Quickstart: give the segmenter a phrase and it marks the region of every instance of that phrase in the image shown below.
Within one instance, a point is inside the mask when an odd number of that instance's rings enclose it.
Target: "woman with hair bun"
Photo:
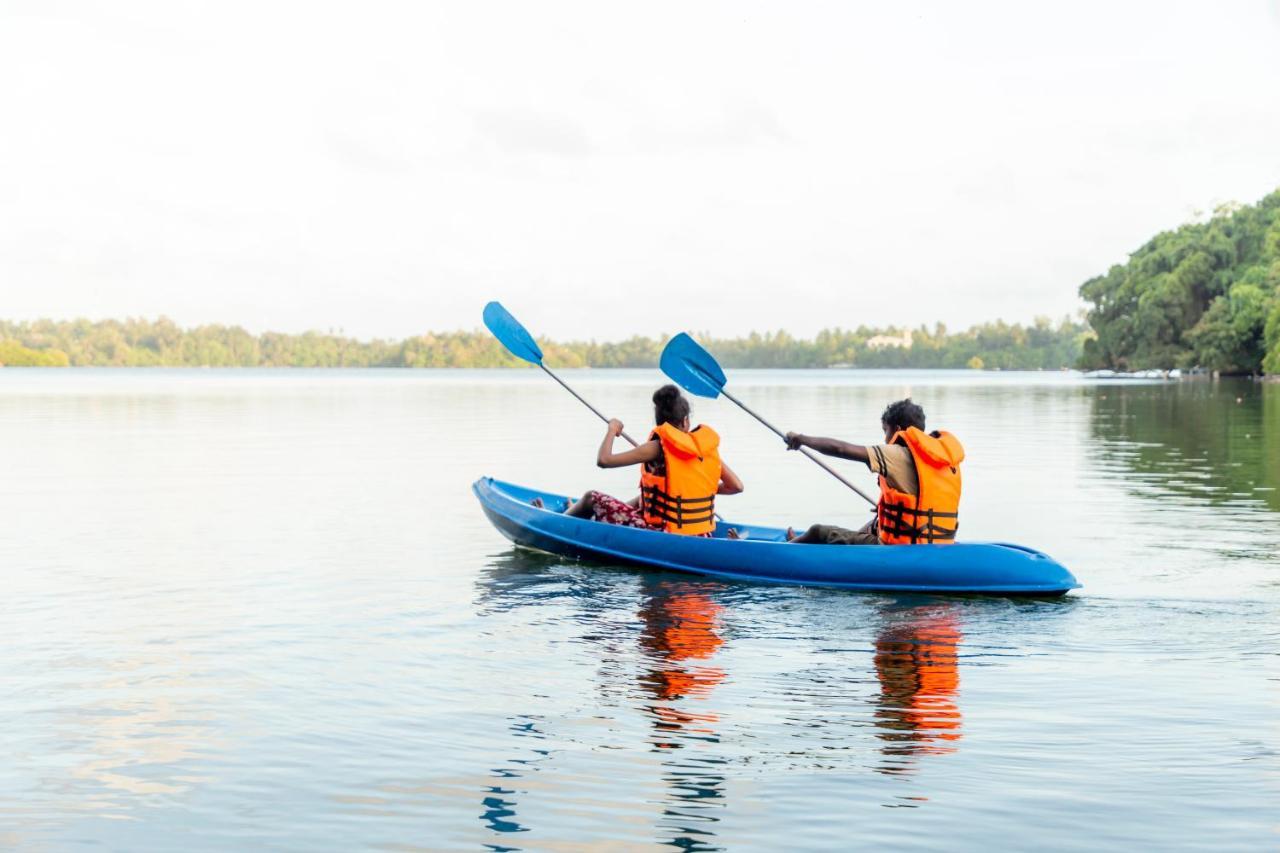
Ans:
[[[656,425],[646,442],[635,448],[619,453],[613,451],[614,439],[623,432],[623,424],[615,419],[609,421],[606,434],[597,454],[597,465],[603,469],[641,465],[640,494],[628,503],[598,491],[589,491],[565,510],[568,515],[609,523],[687,535],[710,536],[715,527],[714,499],[717,494],[728,495],[743,492],[743,483],[719,457],[719,435],[707,425],[689,426],[690,404],[678,388],[669,384],[658,389],[653,396]],[[533,505],[542,507],[542,499],[534,499]]]

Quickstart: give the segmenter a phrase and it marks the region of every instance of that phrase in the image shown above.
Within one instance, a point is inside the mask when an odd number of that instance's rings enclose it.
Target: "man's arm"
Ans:
[[[789,431],[786,436],[788,449],[795,450],[801,447],[808,447],[824,455],[856,461],[868,464],[868,451],[865,446],[852,444],[833,438],[809,436]]]

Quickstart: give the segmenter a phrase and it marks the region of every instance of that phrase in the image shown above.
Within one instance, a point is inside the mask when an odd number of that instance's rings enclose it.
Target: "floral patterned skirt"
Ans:
[[[598,522],[654,530],[662,530],[662,526],[649,524],[645,519],[641,510],[627,503],[607,494],[597,491],[591,491],[591,498],[593,513],[593,519]],[[697,534],[709,538],[711,533]]]
[[[640,509],[636,508],[621,500],[599,491],[591,491],[591,498],[594,520],[599,522],[648,529],[658,529],[657,527],[646,522]]]

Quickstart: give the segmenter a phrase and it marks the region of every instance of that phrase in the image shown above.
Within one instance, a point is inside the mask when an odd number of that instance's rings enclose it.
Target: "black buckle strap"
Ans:
[[[942,512],[930,509],[926,510],[894,504],[884,504],[880,516],[881,531],[890,536],[909,537],[914,544],[922,540],[929,544],[937,542],[954,540],[958,529],[958,520],[952,527],[945,527],[937,523],[935,519],[958,519],[958,513]],[[912,524],[906,520],[906,515],[912,515],[917,519],[917,524]],[[918,523],[923,518],[924,524]]]
[[[958,518],[958,512],[953,513],[943,512],[931,509],[927,510],[922,510],[917,508],[895,504],[885,504],[885,510],[904,515],[910,514],[917,517],[924,516],[931,518]]]
[[[673,496],[655,486],[642,487],[642,495],[646,512],[652,516],[681,527],[711,522],[714,518],[713,504],[714,496],[699,498],[687,498],[680,496]]]
[[[701,504],[711,504],[714,500],[714,496],[691,498],[680,496],[673,496],[655,486],[647,486],[642,491],[649,497],[667,503],[695,507]]]

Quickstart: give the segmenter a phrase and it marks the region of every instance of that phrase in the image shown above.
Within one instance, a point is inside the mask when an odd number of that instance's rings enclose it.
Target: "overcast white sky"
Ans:
[[[722,335],[781,328],[806,336],[825,326],[1027,319],[1077,310],[1076,287],[1164,229],[1226,200],[1253,201],[1280,185],[1280,0],[1177,2],[632,3],[490,2],[76,2],[0,0],[0,317],[168,315],[184,325],[215,322],[289,331],[335,327],[365,338],[479,326],[483,302],[499,298],[538,335],[606,339],[695,328]]]

